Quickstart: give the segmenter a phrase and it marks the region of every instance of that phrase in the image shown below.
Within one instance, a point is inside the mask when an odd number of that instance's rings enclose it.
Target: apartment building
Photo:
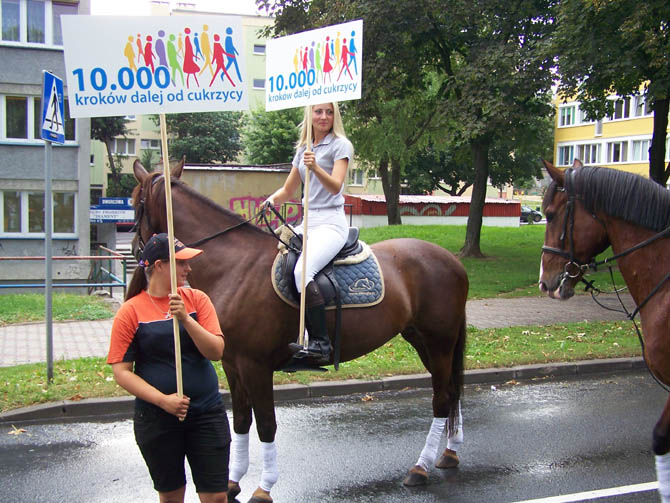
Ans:
[[[45,142],[40,138],[43,70],[47,70],[66,80],[60,20],[61,15],[87,14],[90,10],[89,0],[0,0],[1,34],[0,41],[0,159],[0,256],[43,256],[45,252]],[[86,255],[90,254],[89,194],[90,119],[69,119],[67,100],[65,106],[65,145],[54,145],[52,153],[52,201],[46,202],[53,207],[53,255]],[[0,268],[0,282],[15,281],[18,277],[24,282],[44,281],[44,262],[21,261],[2,264]],[[87,278],[89,264],[57,263],[54,267],[54,281]]]
[[[588,120],[578,101],[564,101],[556,97],[555,102],[557,110],[555,121],[554,152],[554,161],[557,166],[564,167],[571,166],[576,157],[586,165],[598,165],[649,176],[649,152],[653,130],[653,113],[643,96],[629,96],[627,97],[614,97],[614,111],[611,116],[597,121]],[[670,137],[666,142],[666,162],[670,161]]]

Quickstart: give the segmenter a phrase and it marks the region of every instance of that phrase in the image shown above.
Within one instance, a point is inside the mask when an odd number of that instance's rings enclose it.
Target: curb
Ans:
[[[525,365],[506,368],[478,369],[464,371],[464,384],[483,384],[504,383],[514,380],[528,380],[542,378],[558,378],[587,376],[597,374],[639,370],[647,367],[642,357],[591,360],[565,363]],[[84,399],[80,401],[63,401],[37,405],[10,411],[0,414],[0,425],[19,422],[23,424],[53,422],[75,422],[89,419],[104,420],[124,419],[132,417],[134,408],[134,396],[97,399]],[[386,377],[379,380],[360,380],[326,381],[306,385],[294,384],[278,385],[274,387],[274,399],[276,403],[299,400],[410,389],[431,388],[431,374],[420,374]],[[230,409],[230,393],[226,390],[221,390],[225,404]]]

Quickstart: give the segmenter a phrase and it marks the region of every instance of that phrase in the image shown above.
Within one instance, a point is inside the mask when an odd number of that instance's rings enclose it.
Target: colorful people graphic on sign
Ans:
[[[135,64],[135,55],[132,43],[134,39],[132,35],[128,37],[128,41],[124,49],[124,55],[127,59],[129,68],[134,71],[138,69]]]
[[[184,40],[184,53],[183,72],[187,75],[186,82],[187,88],[189,88],[189,79],[192,74],[199,88],[199,83],[197,79],[197,74],[200,68],[195,61],[195,57],[192,44],[190,38],[191,29],[187,27],[184,30],[185,35]]]
[[[212,80],[213,82],[214,74],[214,70],[212,66],[213,59],[211,59],[212,55],[212,51],[209,39],[208,28],[208,24],[203,24],[203,30],[200,36],[200,46],[204,59],[204,63],[200,72],[200,76],[208,68],[213,77]]]
[[[151,68],[152,74],[153,74],[155,70],[154,66],[154,62],[155,57],[153,53],[152,44],[152,39],[151,35],[147,35],[146,39],[146,43],[144,47],[144,61],[146,66]]]
[[[353,81],[353,77],[351,73],[349,68],[348,57],[348,49],[346,39],[343,39],[342,49],[341,54],[341,67],[340,72],[338,76],[338,81],[339,81],[343,71],[346,70],[350,77]]]
[[[144,56],[143,51],[142,43],[141,34],[137,34],[136,44],[138,48],[137,63],[139,64]]]
[[[170,34],[167,46],[167,50],[169,66],[172,70],[171,75],[172,83],[176,86],[175,75],[178,70],[181,77],[181,85],[184,86],[184,77],[181,65],[179,62],[177,49],[176,48],[174,42],[176,38],[174,34]]]
[[[332,84],[332,80],[330,74],[333,69],[331,62],[331,49],[332,45],[329,43],[331,38],[327,36],[326,39],[324,61],[323,65],[324,79],[325,84],[326,75]]]
[[[229,26],[226,30],[227,35],[225,41],[225,51],[228,57],[228,62],[226,66],[227,71],[230,67],[230,66],[234,64],[237,75],[239,82],[242,82],[242,78],[236,56],[240,54],[235,47],[232,36],[233,30]]]
[[[230,57],[230,54],[226,53],[220,43],[220,38],[218,34],[214,34],[214,49],[212,62],[216,63],[216,69],[210,82],[209,86],[211,87],[214,81],[220,70],[224,73],[221,74],[222,81],[224,74],[233,87],[235,85],[227,71],[224,64],[224,55]]]
[[[199,40],[198,33],[194,33],[193,44],[195,48],[195,60],[204,59],[204,56],[201,50]]]
[[[356,49],[354,37],[355,37],[355,31],[352,31],[348,49],[350,65],[353,62],[355,74],[358,75],[357,65],[356,58],[357,49]]]
[[[158,38],[155,43],[154,50],[155,48],[155,53],[158,58],[158,62],[159,66],[169,67],[166,54],[165,45],[163,38],[165,35],[165,30],[158,30]]]

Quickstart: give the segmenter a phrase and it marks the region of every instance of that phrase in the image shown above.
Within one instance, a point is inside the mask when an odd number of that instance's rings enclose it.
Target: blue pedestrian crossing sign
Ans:
[[[41,116],[41,138],[47,141],[63,144],[65,143],[63,80],[47,71],[43,71],[42,113]]]

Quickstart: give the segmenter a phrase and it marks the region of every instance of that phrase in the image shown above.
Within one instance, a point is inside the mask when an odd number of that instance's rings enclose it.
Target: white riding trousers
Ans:
[[[346,242],[348,235],[348,223],[342,206],[333,208],[325,208],[309,209],[308,218],[307,255],[305,285],[312,281],[318,272],[330,262],[342,248]],[[294,277],[297,290],[301,293],[301,286],[303,254],[301,253],[296,263],[294,271]],[[304,231],[303,222],[294,230],[302,235]]]

